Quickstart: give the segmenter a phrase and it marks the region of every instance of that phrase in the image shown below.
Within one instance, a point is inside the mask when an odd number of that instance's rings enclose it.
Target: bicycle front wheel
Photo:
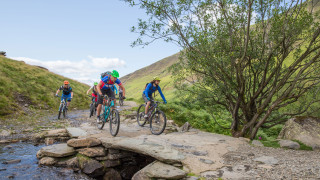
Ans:
[[[143,126],[146,124],[147,119],[144,118],[145,112],[145,106],[147,105],[143,104],[138,108],[137,115],[137,121],[138,125],[142,127]]]
[[[120,119],[119,112],[115,109],[114,108],[111,112],[110,119],[110,132],[112,136],[116,136],[118,133],[120,125]]]
[[[67,111],[66,104],[63,109],[63,115],[65,119],[67,115]]]
[[[150,127],[151,133],[155,135],[159,135],[165,130],[166,124],[166,114],[165,116],[164,112],[160,111],[156,111],[156,112],[152,114],[150,122]]]
[[[60,103],[58,115],[58,119],[60,119],[63,107],[62,103],[61,105]]]
[[[119,98],[119,102],[120,106],[121,106],[125,105],[122,103],[124,103],[122,98],[123,97]]]

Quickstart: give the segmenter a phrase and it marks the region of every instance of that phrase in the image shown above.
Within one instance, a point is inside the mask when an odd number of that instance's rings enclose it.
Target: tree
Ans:
[[[234,137],[249,137],[253,139],[260,127],[271,127],[286,120],[285,117],[294,116],[306,112],[312,104],[319,102],[319,98],[313,98],[298,110],[279,113],[281,109],[294,103],[299,103],[299,99],[304,98],[308,92],[317,92],[320,80],[320,36],[319,16],[315,11],[315,7],[320,8],[320,2],[291,0],[162,0],[124,0],[134,6],[138,6],[146,11],[149,19],[145,20],[139,19],[138,27],[133,27],[131,31],[139,33],[139,38],[132,44],[133,46],[146,45],[156,40],[161,39],[165,41],[175,43],[182,48],[180,61],[171,68],[178,88],[183,91],[187,91],[194,95],[198,95],[207,107],[218,106],[228,110],[232,116],[231,131]]]

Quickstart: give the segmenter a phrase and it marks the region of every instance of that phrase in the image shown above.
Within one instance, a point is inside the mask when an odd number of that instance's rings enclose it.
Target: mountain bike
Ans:
[[[90,110],[89,117],[91,117],[96,114],[97,102],[95,101],[96,97],[91,96],[87,96],[93,99],[92,100],[92,101],[90,105]]]
[[[61,101],[59,106],[58,119],[60,119],[61,115],[62,112],[64,119],[66,117],[67,113],[67,107],[66,98],[63,98]],[[60,96],[55,96],[58,97],[62,97]]]
[[[144,118],[146,104],[142,104],[138,109],[137,114],[137,122],[139,126],[143,126],[145,125],[148,120],[150,124],[150,129],[152,134],[156,135],[160,135],[165,129],[166,125],[166,116],[164,112],[159,109],[158,104],[163,102],[156,101],[152,100],[151,102],[152,102],[148,110],[148,118]]]
[[[109,122],[110,128],[110,132],[112,136],[116,136],[118,133],[120,125],[120,118],[118,110],[114,109],[111,108],[115,107],[114,105],[114,100],[113,102],[112,98],[108,98],[105,94],[103,101],[102,108],[103,112],[100,116],[99,122],[97,122],[97,127],[102,130],[105,124],[105,123]]]
[[[120,106],[123,106],[124,102],[124,98],[125,99],[122,94],[123,93],[119,93],[119,102]]]

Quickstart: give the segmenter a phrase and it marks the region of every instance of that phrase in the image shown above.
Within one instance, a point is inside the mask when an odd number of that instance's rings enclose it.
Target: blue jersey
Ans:
[[[160,94],[164,102],[166,102],[166,100],[161,90],[160,86],[156,86],[156,87],[151,84],[153,83],[149,83],[146,88],[143,92],[144,93],[146,97],[152,96],[152,92],[153,93],[156,91],[158,91]]]

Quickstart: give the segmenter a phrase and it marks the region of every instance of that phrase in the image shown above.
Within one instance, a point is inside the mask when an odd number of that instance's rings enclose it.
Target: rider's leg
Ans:
[[[70,94],[66,96],[67,106],[68,107],[69,107],[71,100],[71,94]]]
[[[103,103],[103,96],[100,96],[98,93],[98,97],[97,104],[98,102],[97,111],[97,117],[99,118],[101,112],[101,108]],[[104,94],[103,90],[102,93],[103,94]]]
[[[150,107],[151,101],[148,101],[145,108],[145,115],[147,115],[149,107]]]
[[[107,95],[108,97],[113,99],[114,105],[112,108],[113,109],[115,109],[116,104],[115,93],[111,88],[109,88],[106,93],[107,93]]]

